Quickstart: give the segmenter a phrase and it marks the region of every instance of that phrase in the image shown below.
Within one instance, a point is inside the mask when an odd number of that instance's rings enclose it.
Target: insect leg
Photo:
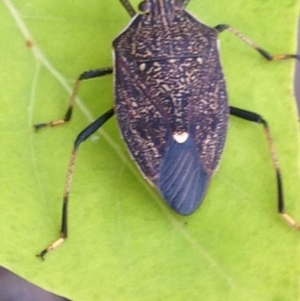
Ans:
[[[264,127],[265,132],[269,146],[273,162],[275,169],[277,182],[278,200],[278,212],[289,225],[295,229],[300,230],[300,225],[289,215],[285,211],[285,206],[284,197],[283,186],[279,162],[277,154],[271,134],[269,126],[266,120],[261,116],[253,112],[248,111],[234,107],[230,106],[230,114],[245,120],[253,122],[260,124]]]
[[[136,12],[131,4],[128,0],[120,0],[121,3],[126,10],[130,16],[131,17],[135,16],[136,14]]]
[[[92,123],[81,132],[77,137],[75,141],[69,165],[67,177],[65,187],[63,199],[62,217],[61,226],[60,237],[56,240],[45,249],[36,256],[43,258],[46,254],[55,249],[62,244],[68,235],[68,229],[67,225],[68,217],[68,204],[71,186],[74,172],[75,164],[79,147],[82,142],[83,142],[89,137],[97,130],[108,120],[114,115],[114,108],[112,108]]]
[[[269,61],[275,61],[291,59],[295,59],[300,60],[300,55],[296,54],[279,54],[273,55],[268,52],[251,40],[243,35],[243,34],[236,29],[229,25],[225,24],[220,24],[215,27],[216,30],[220,33],[226,30],[230,31],[232,33],[240,39],[249,45],[257,51],[266,59]]]
[[[72,95],[71,94],[69,105],[65,115],[64,118],[56,120],[46,123],[42,123],[34,125],[35,130],[37,131],[45,127],[52,127],[60,125],[70,121],[72,114],[75,102],[78,92],[82,80],[85,80],[110,74],[112,74],[113,70],[114,69],[110,67],[108,68],[104,68],[86,71],[79,76],[75,84]]]

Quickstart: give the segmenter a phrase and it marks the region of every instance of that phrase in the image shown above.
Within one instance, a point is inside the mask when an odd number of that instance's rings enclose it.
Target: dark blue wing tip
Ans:
[[[170,138],[167,149],[161,164],[159,173],[158,186],[164,198],[173,210],[182,215],[190,215],[201,205],[207,190],[211,178],[210,174],[206,171],[201,163],[200,157],[195,144],[191,136],[189,136],[185,142],[179,143]]]

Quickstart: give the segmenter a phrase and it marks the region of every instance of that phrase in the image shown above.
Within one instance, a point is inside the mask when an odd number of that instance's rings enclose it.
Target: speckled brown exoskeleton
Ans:
[[[82,80],[113,74],[115,86],[115,105],[80,133],[75,142],[68,173],[63,201],[62,225],[59,238],[39,254],[42,258],[49,252],[61,244],[67,237],[67,218],[69,194],[79,145],[98,129],[115,114],[123,137],[133,158],[144,176],[158,189],[169,206],[179,214],[188,215],[194,212],[202,203],[213,175],[217,169],[224,147],[228,125],[229,115],[260,124],[265,131],[275,168],[278,191],[278,211],[292,227],[299,229],[298,224],[285,212],[282,182],[278,160],[267,121],[261,115],[228,105],[226,83],[221,64],[218,45],[218,35],[226,29],[253,48],[268,61],[291,59],[300,59],[299,55],[272,55],[247,38],[231,26],[223,24],[212,27],[205,25],[185,10],[189,0],[147,0],[140,3],[141,14],[137,14],[129,0],[119,0],[132,18],[129,24],[113,42],[114,54],[114,66],[110,68],[103,68],[85,72],[78,77],[65,118],[35,125],[36,130],[46,127],[57,126],[70,120],[78,89]]]

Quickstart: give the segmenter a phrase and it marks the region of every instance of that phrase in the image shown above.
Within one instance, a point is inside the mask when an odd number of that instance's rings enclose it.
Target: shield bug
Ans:
[[[224,148],[230,115],[262,125],[265,131],[276,173],[278,193],[278,211],[291,226],[299,229],[298,223],[285,212],[283,189],[278,159],[267,121],[256,113],[229,106],[225,80],[220,59],[218,44],[218,35],[225,30],[230,32],[246,43],[266,59],[272,61],[291,59],[300,59],[300,55],[288,54],[272,55],[229,25],[221,24],[214,27],[210,27],[199,21],[185,10],[188,0],[179,1],[173,0],[147,0],[140,3],[139,8],[142,13],[138,15],[128,0],[119,0],[132,18],[129,24],[113,42],[115,62],[113,68],[103,68],[84,72],[78,78],[65,118],[46,123],[35,125],[35,130],[60,125],[70,120],[78,88],[83,80],[113,74],[115,85],[115,101],[114,106],[81,132],[75,142],[68,173],[63,201],[62,223],[60,237],[37,256],[43,257],[62,243],[67,237],[67,217],[69,196],[76,157],[80,144],[98,129],[115,114],[123,137],[133,158],[143,174],[159,191],[170,207],[179,214],[186,215],[192,214],[202,203],[213,175],[217,168]]]

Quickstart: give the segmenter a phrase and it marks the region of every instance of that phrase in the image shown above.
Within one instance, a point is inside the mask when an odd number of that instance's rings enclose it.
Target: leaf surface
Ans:
[[[299,299],[299,234],[287,227],[276,212],[276,185],[273,166],[266,138],[261,126],[232,118],[222,162],[203,205],[194,215],[186,217],[177,215],[168,208],[159,195],[142,177],[132,161],[120,136],[116,120],[112,119],[80,148],[71,196],[69,223],[70,236],[66,243],[41,261],[34,256],[59,235],[63,188],[73,142],[81,130],[113,105],[113,84],[110,76],[85,82],[82,86],[72,122],[64,126],[35,133],[31,125],[62,117],[66,110],[70,93],[78,75],[89,69],[112,66],[111,42],[130,20],[118,1],[66,0],[62,3],[48,0],[5,0],[0,2],[1,32],[1,132],[2,150],[0,154],[1,175],[0,224],[1,249],[0,264],[45,289],[77,301],[110,300],[173,300],[204,300],[208,301],[227,300],[283,301]],[[299,140],[296,103],[293,97],[293,73],[295,61],[268,63],[248,46],[227,31],[220,35],[222,57],[232,105],[259,113],[269,122],[281,164],[288,212],[300,220],[299,191]],[[271,53],[295,53],[296,28],[299,0],[264,1],[254,0],[243,2],[235,0],[213,1],[191,1],[187,9],[210,26],[225,23],[231,24]]]

